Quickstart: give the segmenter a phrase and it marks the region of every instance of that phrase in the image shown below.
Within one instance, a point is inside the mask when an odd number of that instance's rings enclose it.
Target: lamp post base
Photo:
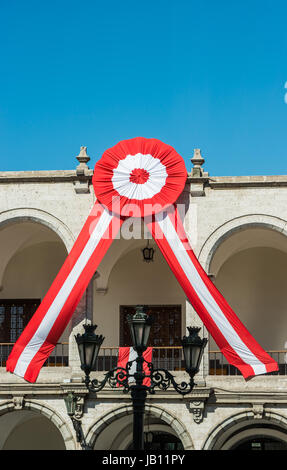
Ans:
[[[144,420],[145,404],[147,395],[147,391],[145,386],[139,385],[135,385],[130,387],[133,406],[133,450],[144,450]]]

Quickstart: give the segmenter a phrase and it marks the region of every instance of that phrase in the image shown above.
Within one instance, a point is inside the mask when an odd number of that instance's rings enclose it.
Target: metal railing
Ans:
[[[44,364],[45,367],[64,367],[68,366],[68,342],[61,342],[63,343],[58,343],[47,360]],[[6,362],[12,350],[14,343],[0,343],[0,367],[6,367]]]
[[[162,368],[173,371],[185,370],[184,365],[182,347],[163,346],[153,348],[152,362],[155,368]],[[217,350],[208,352],[209,364],[209,375],[226,375],[228,376],[241,375],[240,371],[235,367],[229,364],[221,352]],[[106,372],[117,366],[119,347],[101,347],[97,361],[96,368],[99,371]],[[69,362],[68,354],[69,342],[63,342],[57,344],[45,363],[44,367],[67,367]],[[273,375],[287,375],[287,350],[272,350],[267,353],[279,364],[279,371],[270,373]],[[7,359],[15,343],[0,343],[0,367],[5,367]]]
[[[229,364],[221,352],[222,351],[209,351],[209,375],[226,375],[228,376],[241,375],[240,371],[235,367]],[[270,373],[272,375],[287,375],[287,350],[272,350],[266,352],[278,363],[279,369],[278,371]]]
[[[180,370],[184,370],[182,347],[168,347],[162,346],[164,347],[153,347],[152,361],[154,368],[163,368],[172,371]],[[102,347],[100,350],[96,365],[96,370],[101,371],[108,371],[117,366],[119,347]]]

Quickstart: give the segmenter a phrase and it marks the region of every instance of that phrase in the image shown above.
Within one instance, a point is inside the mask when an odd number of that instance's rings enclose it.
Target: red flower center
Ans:
[[[133,183],[140,184],[144,184],[149,178],[149,172],[143,169],[138,168],[134,168],[130,174],[130,181]]]

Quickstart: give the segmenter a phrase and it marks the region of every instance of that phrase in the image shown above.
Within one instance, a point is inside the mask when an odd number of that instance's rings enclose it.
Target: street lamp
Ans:
[[[197,327],[187,327],[189,334],[188,336],[184,336],[181,342],[183,348],[183,352],[185,361],[185,366],[186,370],[189,374],[194,376],[199,370],[202,357],[205,347],[207,343],[207,338],[201,339],[198,334],[201,328]]]
[[[151,247],[149,245],[149,239],[148,239],[146,247],[142,249],[143,259],[144,262],[152,262],[154,257],[154,252],[155,250]]]
[[[144,312],[143,306],[137,306],[135,314],[128,317],[128,322],[130,329],[133,343],[133,347],[138,354],[137,358],[127,364],[125,368],[118,367],[113,369],[106,373],[104,378],[101,382],[96,379],[90,380],[90,372],[95,369],[95,365],[99,350],[104,338],[93,333],[97,326],[89,325],[85,325],[85,333],[82,335],[77,334],[76,339],[78,346],[82,369],[85,373],[85,384],[90,392],[97,392],[103,389],[107,383],[113,388],[118,386],[122,387],[124,393],[131,392],[133,408],[133,446],[134,450],[144,450],[144,416],[145,404],[147,393],[154,394],[156,387],[165,391],[172,385],[175,390],[183,396],[191,392],[194,386],[194,375],[199,371],[200,363],[207,339],[201,339],[198,335],[200,328],[196,328],[188,327],[189,336],[184,336],[181,341],[184,355],[185,369],[189,376],[189,382],[184,382],[178,383],[174,380],[174,376],[166,369],[155,369],[152,363],[149,363],[143,358],[143,353],[147,347],[149,334],[153,319]],[[145,378],[149,378],[151,382],[149,386],[143,384]],[[131,373],[131,368],[134,362],[136,362],[136,372]],[[148,372],[144,372],[144,362],[147,363]],[[132,383],[128,380],[131,378],[135,379]]]
[[[138,306],[134,315],[128,315],[127,318],[130,330],[132,340],[134,349],[138,354],[142,353],[146,350],[150,332],[150,329],[153,322],[153,317],[147,315],[144,311],[144,306]]]
[[[101,335],[97,335],[94,333],[97,327],[97,325],[84,324],[85,333],[81,335],[77,334],[75,337],[78,347],[81,365],[82,369],[85,373],[86,378],[89,377],[91,371],[96,371],[96,363],[100,348],[105,338]]]

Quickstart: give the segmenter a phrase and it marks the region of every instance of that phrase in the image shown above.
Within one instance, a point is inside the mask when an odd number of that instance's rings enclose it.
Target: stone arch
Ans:
[[[200,250],[198,257],[201,264],[208,274],[217,274],[210,272],[210,267],[215,254],[220,245],[234,234],[242,230],[253,228],[260,228],[272,230],[280,234],[287,236],[287,225],[286,221],[278,217],[261,214],[251,214],[247,215],[236,217],[223,224],[215,230],[211,234],[204,243]]]
[[[170,427],[181,441],[185,450],[193,450],[194,446],[191,437],[183,423],[173,414],[157,406],[153,405],[147,404],[145,408],[145,417],[153,417],[157,418]],[[103,416],[89,428],[86,439],[89,446],[94,447],[99,436],[110,424],[125,416],[132,415],[133,410],[131,405],[124,405],[109,412]]]
[[[277,434],[281,432],[286,434],[285,441],[287,443],[287,418],[274,412],[268,411],[259,419],[255,419],[254,411],[245,411],[231,416],[216,426],[210,433],[203,446],[202,450],[220,450],[224,445],[232,436],[236,437],[235,433],[240,434],[240,430],[243,430],[245,425],[248,425],[250,429],[261,429],[260,426],[269,426],[269,430],[273,425],[277,430]],[[270,434],[267,427],[266,435]]]
[[[15,209],[3,212],[0,215],[0,229],[3,228],[27,222],[47,228],[56,235],[63,244],[67,252],[69,252],[74,242],[74,238],[71,232],[65,224],[61,221],[47,212],[37,209],[30,209],[25,208],[21,209]],[[16,240],[11,241],[11,245],[2,258],[2,262],[0,268],[0,291],[2,288],[4,275],[7,267],[10,261],[17,252],[29,243],[29,237],[26,233],[25,237],[23,235]]]
[[[60,433],[63,439],[67,451],[68,450],[76,450],[77,446],[72,433],[68,424],[56,411],[43,402],[29,400],[19,396],[15,396],[12,400],[8,400],[1,403],[0,408],[0,417],[10,412],[20,410],[24,410],[33,411],[45,417],[54,424]]]
[[[68,252],[69,252],[72,247],[75,240],[73,234],[69,228],[59,219],[53,215],[45,211],[39,209],[29,208],[19,208],[5,211],[0,214],[0,228],[3,226],[14,223],[27,221],[41,224],[49,228],[58,235],[63,242]]]

